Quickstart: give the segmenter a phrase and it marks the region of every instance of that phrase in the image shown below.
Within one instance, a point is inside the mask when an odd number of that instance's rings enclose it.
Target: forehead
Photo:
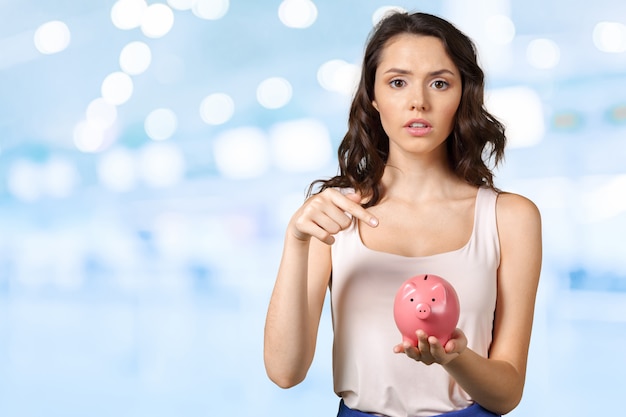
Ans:
[[[389,39],[385,44],[381,52],[378,69],[384,71],[392,67],[397,67],[409,70],[422,70],[429,71],[443,69],[445,68],[458,74],[458,69],[448,54],[441,40],[437,37],[411,34],[400,34]]]

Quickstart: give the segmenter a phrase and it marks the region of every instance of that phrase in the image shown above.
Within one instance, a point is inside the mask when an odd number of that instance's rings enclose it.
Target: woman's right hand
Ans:
[[[358,219],[372,227],[376,227],[379,221],[360,205],[362,198],[360,194],[352,192],[344,194],[337,189],[329,188],[320,193],[309,197],[293,216],[288,226],[288,230],[297,240],[308,241],[313,237],[329,245],[333,244],[335,240],[333,235],[349,227],[354,217]]]

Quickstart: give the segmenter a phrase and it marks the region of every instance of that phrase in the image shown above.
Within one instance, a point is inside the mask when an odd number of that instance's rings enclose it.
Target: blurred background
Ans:
[[[615,0],[478,0],[474,1],[288,0],[92,0],[0,0],[0,416],[17,416],[335,416],[338,401],[332,391],[330,313],[326,305],[316,358],[305,382],[289,391],[276,388],[266,377],[261,359],[264,317],[282,247],[284,229],[311,181],[336,174],[335,150],[346,129],[347,113],[366,38],[374,23],[390,8],[430,12],[451,20],[476,41],[487,78],[487,106],[508,125],[510,144],[505,164],[497,171],[497,186],[529,196],[542,209],[545,249],[525,397],[512,416],[579,416],[611,414],[622,408],[626,367],[626,242],[626,2]]]

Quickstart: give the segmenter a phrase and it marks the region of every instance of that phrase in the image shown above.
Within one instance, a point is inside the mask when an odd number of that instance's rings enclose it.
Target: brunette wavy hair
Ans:
[[[389,152],[389,139],[382,126],[379,113],[373,106],[375,75],[385,46],[394,37],[404,34],[436,37],[441,40],[447,53],[460,72],[462,80],[462,94],[453,129],[446,141],[448,160],[454,172],[469,184],[495,189],[492,170],[503,159],[506,140],[504,126],[484,108],[484,74],[477,62],[476,49],[472,40],[446,20],[430,14],[397,12],[382,19],[370,34],[364,55],[361,76],[349,113],[348,130],[338,148],[339,174],[329,179],[313,181],[308,190],[309,196],[317,186],[317,193],[331,187],[352,188],[368,198],[365,207],[374,206],[382,196],[381,180]],[[488,167],[491,160],[494,167]]]

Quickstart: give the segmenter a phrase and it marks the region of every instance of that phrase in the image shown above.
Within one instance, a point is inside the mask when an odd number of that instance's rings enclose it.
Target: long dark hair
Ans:
[[[477,62],[476,51],[473,41],[446,20],[429,14],[397,12],[382,19],[370,34],[363,60],[361,76],[349,113],[348,130],[338,149],[339,174],[327,180],[316,180],[309,186],[308,195],[318,186],[318,193],[329,187],[353,188],[367,198],[366,207],[375,205],[382,197],[381,180],[389,152],[389,139],[382,126],[379,113],[373,106],[375,76],[383,49],[389,40],[401,34],[410,34],[435,37],[441,40],[447,53],[460,72],[462,80],[462,93],[454,127],[446,142],[449,163],[455,173],[469,184],[489,187],[495,189],[492,170],[487,164],[492,159],[494,169],[503,157],[506,140],[503,125],[484,109],[484,74]]]

